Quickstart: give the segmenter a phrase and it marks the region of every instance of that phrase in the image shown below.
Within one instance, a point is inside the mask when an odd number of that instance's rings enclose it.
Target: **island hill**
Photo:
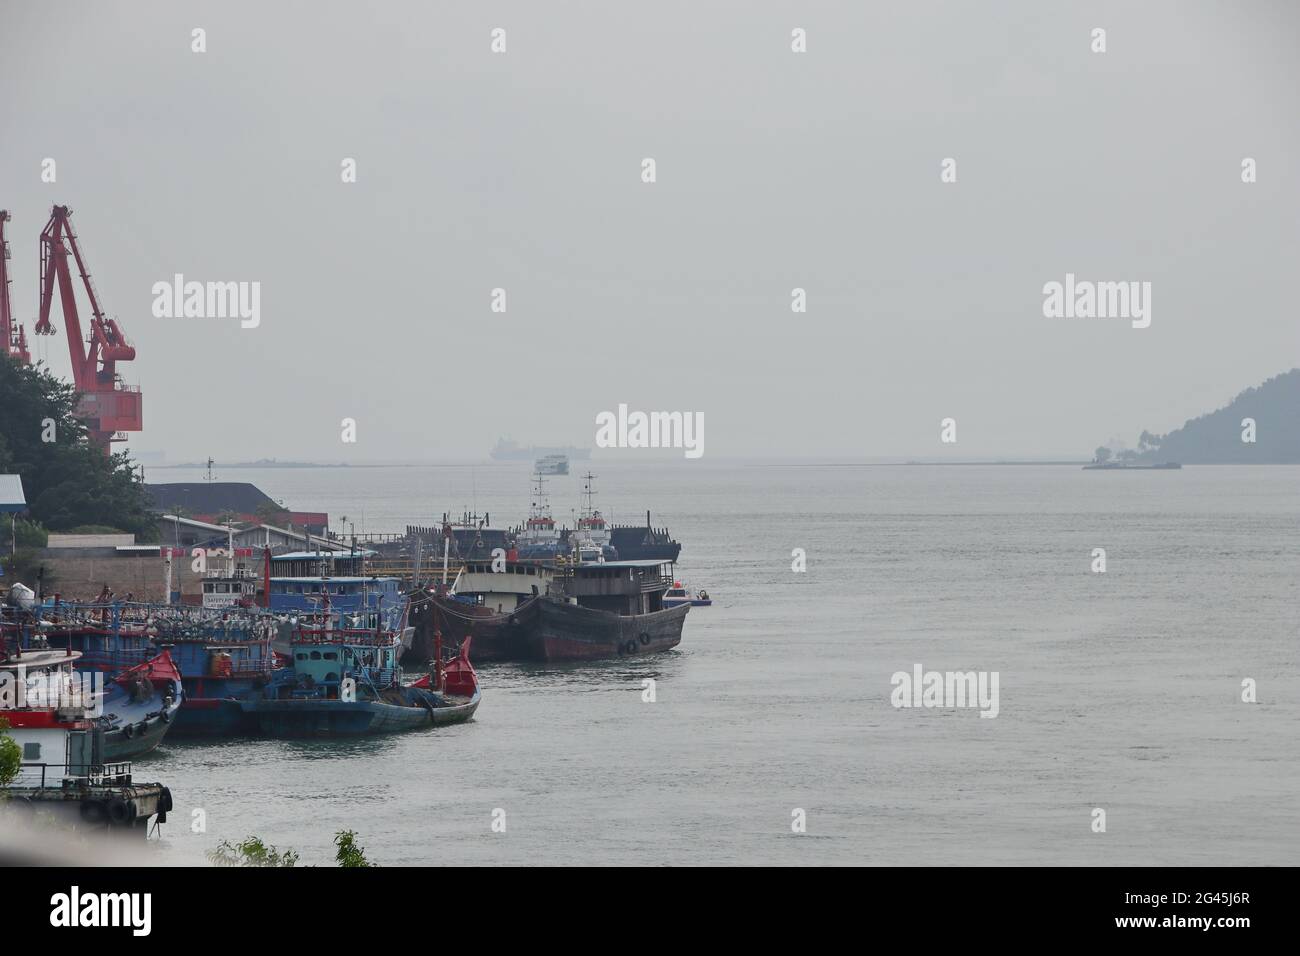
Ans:
[[[1186,422],[1182,427],[1161,436],[1143,430],[1136,450],[1121,451],[1115,458],[1118,463],[1143,466],[1175,462],[1185,464],[1300,464],[1300,368],[1295,368],[1239,393],[1227,406]],[[1246,418],[1254,421],[1254,442],[1242,440],[1249,426],[1242,423]],[[1112,457],[1110,449],[1098,448],[1095,461],[1106,462]]]

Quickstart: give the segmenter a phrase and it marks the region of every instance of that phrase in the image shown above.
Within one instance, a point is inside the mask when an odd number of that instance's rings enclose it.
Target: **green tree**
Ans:
[[[1096,449],[1095,454],[1094,461],[1098,463],[1103,463],[1109,460],[1112,455],[1112,450],[1104,446],[1101,446]]]
[[[370,867],[375,866],[366,860],[364,848],[355,844],[355,832],[350,830],[337,832],[334,841],[337,847],[336,860],[340,867]]]
[[[51,531],[65,530],[81,525],[105,525],[135,534],[142,543],[157,540],[157,527],[149,509],[147,493],[135,474],[127,453],[106,456],[88,443],[86,426],[75,415],[78,397],[73,386],[57,379],[43,365],[23,366],[4,356],[0,359],[0,473],[16,473],[22,477],[31,519]]]
[[[296,853],[288,850],[281,852],[275,847],[264,843],[260,838],[250,835],[237,844],[222,840],[207,856],[214,865],[228,867],[295,867],[300,857]],[[337,847],[336,862],[341,867],[375,867],[365,858],[365,850],[355,843],[355,830],[337,831],[334,841]]]
[[[207,853],[208,858],[214,865],[228,867],[294,867],[300,857],[292,851],[279,852],[276,847],[265,844],[257,836],[249,836],[235,846],[226,841],[221,841],[215,849]]]
[[[17,776],[20,770],[22,761],[22,751],[18,744],[7,733],[9,725],[6,719],[0,717],[0,788],[7,787]]]

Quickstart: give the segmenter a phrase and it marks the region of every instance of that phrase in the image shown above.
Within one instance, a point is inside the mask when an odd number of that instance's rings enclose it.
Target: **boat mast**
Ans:
[[[584,477],[584,486],[583,493],[586,499],[586,508],[583,516],[589,518],[595,516],[594,501],[594,492],[592,489],[591,482],[596,476],[589,471]]]

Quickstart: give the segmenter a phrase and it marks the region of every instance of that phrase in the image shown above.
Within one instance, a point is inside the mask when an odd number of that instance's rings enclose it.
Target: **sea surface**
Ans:
[[[171,743],[136,765],[136,777],[167,783],[177,806],[151,851],[165,863],[201,863],[218,841],[256,836],[315,865],[331,862],[333,833],[346,828],[379,864],[1295,864],[1300,856],[1300,467],[1189,466],[1180,471],[1084,472],[1077,466],[882,466],[684,461],[594,463],[598,506],[620,523],[651,512],[683,545],[678,577],[711,593],[715,605],[691,610],[679,649],[651,657],[562,666],[482,665],[483,704],[472,724],[359,741]],[[367,531],[397,531],[467,509],[491,512],[494,526],[519,523],[529,508],[528,464],[227,470],[219,478],[250,481],[295,509],[324,510]],[[893,708],[891,676],[919,664],[926,670],[998,672],[999,711]],[[581,462],[549,483],[557,520],[579,507]],[[198,471],[153,469],[150,481],[200,480]],[[807,572],[791,571],[795,547],[806,550]],[[1096,547],[1106,549],[1106,573],[1091,572]],[[1256,682],[1257,704],[1240,700],[1245,679]],[[1105,833],[1093,832],[1094,808],[1105,810]],[[806,833],[792,832],[797,809],[805,812]],[[654,679],[655,701],[642,701],[647,679]]]

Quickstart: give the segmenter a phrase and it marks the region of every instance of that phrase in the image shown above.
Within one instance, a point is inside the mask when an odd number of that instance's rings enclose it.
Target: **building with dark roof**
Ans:
[[[270,516],[267,509],[277,509],[274,519],[277,525],[289,525],[317,535],[326,534],[329,514],[322,512],[305,512],[286,509],[250,482],[191,482],[184,483],[145,484],[152,501],[153,510],[162,514],[182,514],[202,522],[217,523],[221,516],[230,515],[239,523],[262,523]]]

